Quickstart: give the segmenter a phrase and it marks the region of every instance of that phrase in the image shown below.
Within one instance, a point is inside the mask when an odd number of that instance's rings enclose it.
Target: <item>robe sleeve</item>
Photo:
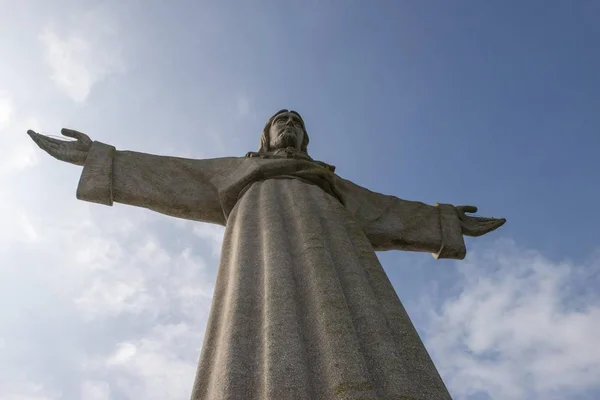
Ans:
[[[342,202],[359,223],[375,250],[401,250],[431,252],[436,259],[440,258],[463,259],[467,253],[456,208],[449,204],[437,204],[433,206],[420,202],[403,200],[394,196],[386,195],[374,192],[336,176],[336,191]]]
[[[199,160],[153,155],[128,151],[118,151],[112,146],[99,142],[93,142],[84,166],[77,190],[77,199],[112,206],[113,202],[147,208],[168,215],[181,218],[225,225],[226,221],[219,197],[218,183],[238,166],[240,159],[235,157]]]

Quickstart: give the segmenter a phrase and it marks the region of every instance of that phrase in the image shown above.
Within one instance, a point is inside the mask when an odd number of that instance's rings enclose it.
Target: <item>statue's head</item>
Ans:
[[[265,153],[273,150],[286,148],[290,147],[303,152],[307,154],[307,148],[309,141],[304,122],[300,114],[295,111],[283,109],[273,115],[267,122],[263,130],[260,143],[259,153]]]

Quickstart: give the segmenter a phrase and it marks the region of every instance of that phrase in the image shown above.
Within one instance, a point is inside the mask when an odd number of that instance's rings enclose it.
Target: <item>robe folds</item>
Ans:
[[[78,199],[109,205],[116,202],[143,207],[172,216],[226,226],[216,285],[198,369],[191,396],[192,400],[257,399],[295,400],[332,399],[338,400],[451,399],[446,388],[396,293],[375,254],[377,250],[408,250],[431,252],[437,258],[464,258],[465,248],[456,208],[446,204],[429,205],[373,192],[341,178],[321,163],[306,159],[279,157],[235,157],[195,160],[116,150],[111,146],[95,141],[85,164],[77,191]]]

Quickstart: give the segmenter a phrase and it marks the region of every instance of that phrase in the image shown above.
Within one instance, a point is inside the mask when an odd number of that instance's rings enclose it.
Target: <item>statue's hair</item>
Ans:
[[[274,114],[267,122],[262,132],[261,138],[260,142],[259,153],[265,153],[270,151],[270,129],[273,122],[277,116],[283,113],[289,112],[294,114],[298,116],[302,124],[302,128],[304,133],[303,141],[301,147],[301,151],[308,154],[307,149],[309,142],[309,137],[306,130],[305,124],[302,118],[298,112],[291,110],[283,109]]]

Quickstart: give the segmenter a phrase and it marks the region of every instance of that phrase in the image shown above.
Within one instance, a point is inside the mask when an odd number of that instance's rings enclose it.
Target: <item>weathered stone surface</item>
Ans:
[[[269,120],[263,133],[259,152],[240,157],[194,160],[115,150],[112,146],[90,140],[82,133],[70,130],[79,141],[58,143],[34,132],[28,132],[39,146],[60,160],[82,164],[81,150],[87,154],[77,193],[78,198],[107,205],[117,202],[148,208],[168,215],[226,226],[221,259],[210,317],[192,395],[192,400],[249,399],[432,399],[450,399],[448,392],[375,254],[376,250],[406,250],[430,252],[437,258],[463,258],[466,253],[463,234],[477,236],[498,228],[505,220],[465,216],[475,208],[437,204],[433,206],[373,192],[337,176],[332,166],[312,160],[307,153],[308,137],[302,119],[295,113],[281,112]]]

